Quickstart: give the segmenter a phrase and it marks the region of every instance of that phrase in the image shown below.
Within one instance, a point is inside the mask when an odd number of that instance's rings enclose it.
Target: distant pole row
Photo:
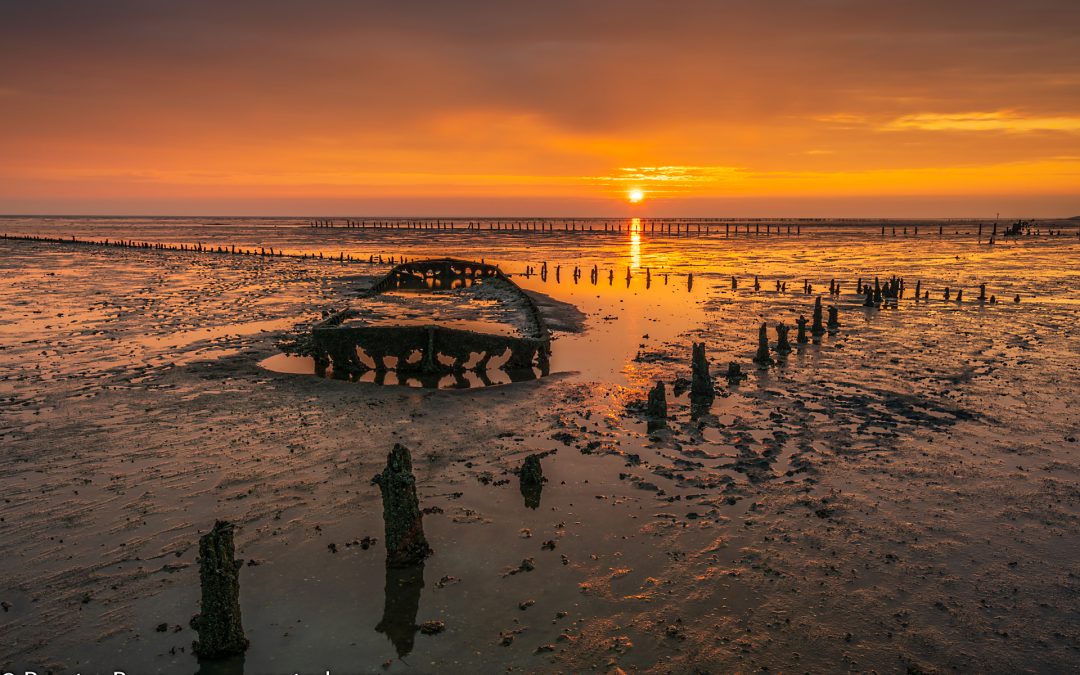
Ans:
[[[732,235],[801,235],[801,223],[792,222],[784,223],[757,221],[726,222],[713,219],[518,219],[496,220],[388,219],[313,219],[307,224],[314,229],[411,230],[428,230],[474,232],[553,232],[628,233],[686,236],[717,234]],[[920,224],[880,223],[880,236],[920,236]],[[1004,229],[1003,236],[1039,236],[1043,234],[1042,226],[1032,221],[1018,221]],[[979,241],[983,241],[985,223],[969,222],[964,224],[949,224],[954,235],[971,234],[968,228],[976,227]],[[929,225],[922,223],[923,227],[936,232],[938,236],[946,236],[945,224]],[[994,244],[998,237],[998,224],[993,222],[988,244]],[[1046,235],[1057,236],[1064,234],[1064,230],[1047,227]],[[870,225],[874,223],[850,223]],[[1076,234],[1080,238],[1080,227]]]
[[[630,232],[687,236],[692,235],[718,233],[722,230],[726,234],[750,233],[759,234],[801,234],[801,225],[796,224],[752,223],[725,223],[718,221],[703,220],[697,221],[687,220],[645,219],[634,222],[623,220],[473,220],[469,221],[392,219],[388,220],[326,220],[319,219],[309,221],[309,227],[317,229],[428,230],[507,232],[579,232],[612,233]]]
[[[321,253],[287,253],[282,250],[271,247],[240,247],[233,245],[205,245],[201,243],[189,244],[168,244],[120,239],[104,239],[96,240],[56,237],[50,237],[31,235],[20,235],[0,234],[0,240],[23,241],[103,247],[109,247],[156,251],[184,252],[276,258],[312,259],[346,262],[365,262],[369,264],[394,264],[408,262],[406,257],[385,257],[381,254],[371,254],[366,260],[340,251],[337,255]]]

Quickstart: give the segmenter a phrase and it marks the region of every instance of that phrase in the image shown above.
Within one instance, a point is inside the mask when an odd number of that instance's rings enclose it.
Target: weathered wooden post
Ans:
[[[706,356],[704,343],[692,343],[692,370],[691,399],[710,400],[716,396]]]
[[[789,328],[785,323],[781,322],[776,325],[775,329],[777,334],[777,343],[776,352],[779,354],[786,354],[791,352],[792,348],[788,340]]]
[[[742,372],[740,365],[736,362],[733,361],[728,363],[728,367],[725,376],[729,384],[736,384],[742,380],[747,378],[747,375]]]
[[[519,486],[526,507],[533,509],[539,508],[544,478],[539,454],[530,454],[524,460],[519,470]]]
[[[806,344],[809,340],[806,331],[806,327],[809,322],[805,316],[801,315],[796,319],[797,329],[797,343],[802,344]]]
[[[815,299],[815,303],[813,313],[813,322],[811,330],[812,335],[816,337],[823,335],[826,331],[823,325],[822,318],[822,308],[821,297],[819,296]]]
[[[830,330],[838,328],[840,325],[838,319],[838,307],[835,305],[833,305],[828,308],[828,319],[827,326]]]
[[[386,564],[391,567],[404,567],[421,563],[432,552],[425,538],[422,523],[422,514],[419,508],[415,485],[416,481],[412,471],[410,450],[396,443],[388,455],[385,469],[372,480],[379,485],[382,497],[386,547]]]
[[[647,429],[650,432],[667,427],[667,410],[665,389],[663,382],[658,381],[648,394],[646,414],[647,416]]]
[[[759,328],[758,347],[753,360],[762,367],[766,367],[773,362],[770,354],[767,333],[767,323],[763,322]]]
[[[213,529],[199,540],[199,568],[201,587],[200,612],[191,619],[191,626],[198,632],[198,639],[193,644],[193,650],[200,658],[217,659],[240,654],[248,648],[249,642],[243,631],[239,601],[239,572],[243,561],[236,561],[232,524],[225,521],[217,521]]]

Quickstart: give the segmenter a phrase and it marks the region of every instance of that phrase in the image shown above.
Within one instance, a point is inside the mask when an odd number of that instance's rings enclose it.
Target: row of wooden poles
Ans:
[[[240,247],[233,245],[179,244],[168,244],[122,239],[79,239],[75,237],[50,237],[34,235],[15,235],[0,233],[0,240],[25,241],[103,247],[109,247],[160,251],[189,252],[211,254],[249,256],[268,258],[286,258],[326,260],[344,262],[364,262],[370,264],[396,264],[410,262],[405,256],[397,257],[385,257],[381,254],[373,254],[364,259],[340,251],[337,255],[321,253],[287,253],[281,249],[270,247]]]
[[[506,232],[595,232],[604,233],[635,232],[651,234],[688,235],[719,233],[722,227],[725,234],[740,233],[753,234],[801,234],[801,225],[761,223],[723,223],[712,221],[642,221],[636,225],[625,221],[573,221],[523,220],[497,221],[389,220],[328,220],[309,220],[309,226],[316,229],[415,230],[432,230]]]
[[[118,239],[87,240],[83,239],[29,235],[0,234],[0,240],[26,241],[87,246],[114,247],[158,251],[168,251],[275,258],[315,259],[343,262],[359,262],[371,264],[398,264],[410,262],[404,255],[398,258],[372,254],[365,259],[340,252],[337,256],[321,253],[288,253],[272,247],[245,248],[233,245],[167,244]],[[523,276],[530,277],[538,274],[545,283],[548,278],[548,265],[546,260],[539,270],[531,266],[526,267]],[[593,265],[590,274],[590,281],[595,285],[599,280],[599,266]],[[839,295],[840,283],[833,279],[830,283],[829,295]],[[787,292],[787,281],[776,280],[776,292]],[[576,284],[583,274],[579,265],[573,268],[573,279]],[[813,286],[806,279],[803,286],[803,292],[808,295],[813,293]],[[647,287],[651,284],[651,267],[644,268]],[[561,265],[555,265],[555,281],[561,282]],[[732,291],[738,289],[738,277],[731,276]],[[862,295],[865,291],[861,278],[858,283],[856,292]],[[625,278],[628,285],[632,277],[631,267],[627,267]],[[754,291],[760,290],[761,285],[755,274],[753,284]],[[687,276],[687,284],[692,288],[694,275],[691,271]],[[608,269],[608,282],[614,281],[614,269]],[[950,300],[950,288],[944,288],[944,300]],[[658,272],[667,285],[669,273]],[[981,289],[980,300],[986,300],[984,283]],[[957,300],[962,299],[962,290],[957,292]],[[902,280],[900,280],[900,298],[903,292]],[[917,284],[916,297],[918,301],[920,290]],[[1019,295],[1013,300],[1019,302]]]
[[[392,219],[386,220],[319,219],[309,221],[309,227],[318,229],[409,230],[436,230],[476,232],[578,232],[611,233],[634,232],[645,234],[686,235],[718,234],[801,235],[801,224],[757,222],[735,223],[705,220],[695,221],[673,220],[642,220],[636,223],[623,220],[614,221],[576,220],[542,220],[472,221]],[[892,225],[880,224],[880,234],[885,237],[889,231],[894,236],[919,236],[920,226],[916,224],[906,225]],[[1023,225],[1023,231],[1037,235],[1042,231],[1027,222],[1021,221],[1016,225]],[[992,223],[991,244],[998,234],[998,222]],[[984,223],[976,223],[979,240],[984,236]],[[945,224],[937,224],[936,235],[945,236]],[[966,234],[967,230],[962,232],[954,227],[953,234]],[[1049,234],[1061,233],[1050,228]],[[1018,229],[1011,234],[1020,234]],[[1080,227],[1076,232],[1080,238]]]

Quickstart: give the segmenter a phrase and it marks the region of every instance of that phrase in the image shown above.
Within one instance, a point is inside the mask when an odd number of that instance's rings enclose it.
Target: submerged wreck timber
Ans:
[[[377,383],[391,369],[403,385],[413,378],[426,387],[436,387],[447,374],[464,383],[463,373],[470,371],[483,381],[490,368],[501,368],[515,382],[548,375],[551,335],[537,304],[495,265],[447,258],[408,262],[395,267],[362,296],[362,306],[335,313],[312,327],[312,343],[317,375],[351,380],[373,370]]]

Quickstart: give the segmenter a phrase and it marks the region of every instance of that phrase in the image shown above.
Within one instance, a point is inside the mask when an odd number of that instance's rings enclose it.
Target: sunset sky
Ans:
[[[333,1],[0,0],[0,213],[399,215],[994,216],[1080,216],[1080,4],[1077,0],[877,1],[816,0],[559,2]],[[645,193],[639,205],[626,199],[633,188]]]

